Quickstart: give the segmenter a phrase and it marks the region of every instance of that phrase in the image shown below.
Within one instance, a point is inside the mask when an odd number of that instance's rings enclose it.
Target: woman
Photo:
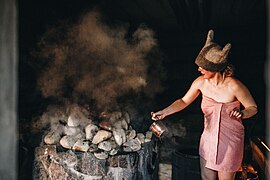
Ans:
[[[222,180],[233,180],[235,176],[235,172],[241,167],[243,157],[244,137],[244,127],[242,124],[242,119],[246,119],[254,116],[257,112],[257,106],[247,87],[238,80],[233,77],[233,69],[228,63],[227,59],[231,46],[229,43],[223,49],[217,44],[213,42],[214,31],[209,30],[206,42],[195,61],[198,66],[198,70],[202,75],[194,80],[190,88],[184,96],[174,102],[169,106],[164,109],[152,114],[152,120],[160,120],[171,114],[181,111],[189,105],[202,93],[202,100],[201,107],[204,114],[204,130],[201,136],[199,149],[201,169],[201,175],[202,179],[215,180],[217,177]],[[239,108],[242,104],[242,110]]]

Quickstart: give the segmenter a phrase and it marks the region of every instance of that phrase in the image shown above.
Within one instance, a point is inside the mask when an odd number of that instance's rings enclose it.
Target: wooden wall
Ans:
[[[270,48],[269,43],[270,45],[270,34],[268,30],[267,49],[267,57],[265,69],[266,69],[266,74],[265,72],[266,80],[266,114],[266,121],[267,127],[266,125],[267,144],[270,145]],[[270,10],[270,4],[269,2],[267,7],[268,11],[268,14],[267,12],[268,20],[268,29],[270,29],[270,25],[269,21],[270,15],[269,8]],[[270,166],[268,166],[268,174],[267,179],[270,179]],[[268,152],[268,160],[270,156],[270,152]]]
[[[17,9],[15,0],[1,0],[0,3],[0,180],[13,180],[17,179],[17,114],[17,60],[18,56],[17,49]]]

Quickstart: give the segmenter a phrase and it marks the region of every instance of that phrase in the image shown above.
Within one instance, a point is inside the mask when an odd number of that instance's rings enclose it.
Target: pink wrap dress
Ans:
[[[244,127],[241,120],[238,120],[229,116],[230,112],[235,108],[240,108],[240,102],[236,101],[228,103],[217,102],[209,97],[203,96],[201,107],[204,114],[204,130],[201,136],[199,149],[199,153],[202,158],[206,160],[206,167],[210,169],[218,171],[233,172],[237,171],[241,166],[242,161],[243,157],[244,141]]]

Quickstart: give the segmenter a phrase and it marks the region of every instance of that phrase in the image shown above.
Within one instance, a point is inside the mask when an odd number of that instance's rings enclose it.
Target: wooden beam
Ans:
[[[0,150],[0,179],[4,179],[13,180],[17,179],[17,113],[17,56],[17,11],[16,0],[1,0],[0,3],[0,143],[1,141]]]

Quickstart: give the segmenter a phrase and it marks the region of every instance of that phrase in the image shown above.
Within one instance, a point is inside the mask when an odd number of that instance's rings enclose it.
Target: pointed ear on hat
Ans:
[[[212,42],[214,38],[214,31],[213,30],[209,30],[207,37],[207,39],[205,45],[206,46],[210,45]]]
[[[227,43],[222,50],[222,54],[225,55],[227,55],[229,52],[231,48],[231,44],[229,43]]]

